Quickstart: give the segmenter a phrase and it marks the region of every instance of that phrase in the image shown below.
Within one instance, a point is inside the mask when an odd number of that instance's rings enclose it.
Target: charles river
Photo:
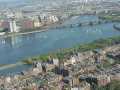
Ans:
[[[78,44],[81,44],[90,42],[97,39],[120,35],[120,32],[114,29],[113,28],[113,23],[109,22],[111,23],[106,23],[97,25],[89,26],[74,27],[51,29],[45,32],[35,33],[24,35],[12,36],[5,38],[0,38],[0,64],[12,64],[24,59],[30,57],[38,55],[43,54],[50,52],[55,51],[61,48],[66,48],[74,46]],[[98,20],[97,16],[89,15],[90,16],[87,15],[83,16],[76,16],[68,20],[63,23],[64,26],[67,26],[71,24],[76,24],[82,22],[92,21],[96,21]],[[18,72],[22,70],[26,69],[30,66],[25,65],[24,66],[20,66],[13,68],[6,69],[4,70],[0,70],[0,74],[2,74],[14,72]]]

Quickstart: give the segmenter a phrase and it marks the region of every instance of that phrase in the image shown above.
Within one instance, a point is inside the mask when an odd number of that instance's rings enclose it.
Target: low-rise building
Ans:
[[[42,24],[44,23],[42,23],[38,21],[33,20],[35,21],[33,22],[34,24],[34,28],[38,28],[44,25]]]
[[[80,83],[79,86],[75,87],[77,86],[72,87],[71,90],[91,90],[90,84],[86,82],[84,82],[84,81]]]
[[[34,22],[31,20],[23,20],[22,22],[21,20],[22,27],[21,25],[22,29],[26,30],[24,29],[33,29],[34,27]]]
[[[111,80],[110,76],[106,75],[97,75],[97,78],[98,86],[105,86],[111,82]]]
[[[53,23],[60,21],[59,20],[57,16],[52,16],[54,15],[50,16],[49,17],[49,21]]]

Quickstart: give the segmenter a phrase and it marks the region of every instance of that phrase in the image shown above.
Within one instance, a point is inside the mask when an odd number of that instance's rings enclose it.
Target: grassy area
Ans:
[[[96,49],[101,49],[106,47],[109,46],[120,43],[120,36],[115,36],[117,37],[106,38],[108,39],[102,39],[96,40],[90,43],[77,45],[71,48],[61,49],[60,49],[56,52],[52,52],[48,54],[44,55],[34,56],[36,57],[31,57],[22,61],[27,64],[32,64],[33,61],[47,61],[49,59],[49,55],[50,56],[54,58],[58,58],[59,60],[63,60],[70,57],[72,55],[78,52],[82,52]]]
[[[99,16],[100,19],[108,20],[111,21],[120,22],[120,16],[108,15],[102,15],[104,16]]]

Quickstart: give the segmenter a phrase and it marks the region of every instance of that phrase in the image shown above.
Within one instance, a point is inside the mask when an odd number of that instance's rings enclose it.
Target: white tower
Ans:
[[[84,9],[84,8],[89,1],[87,0],[83,0],[82,3],[82,9]]]
[[[10,18],[9,24],[10,26],[10,32],[17,32],[17,28],[15,19],[14,18]]]

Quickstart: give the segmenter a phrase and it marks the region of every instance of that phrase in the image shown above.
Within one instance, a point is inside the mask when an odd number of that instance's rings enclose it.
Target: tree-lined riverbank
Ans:
[[[27,64],[32,64],[32,62],[37,61],[47,61],[49,59],[49,55],[50,56],[54,58],[58,58],[60,60],[64,60],[62,59],[68,58],[72,55],[79,52],[82,52],[96,49],[100,49],[110,46],[117,44],[119,44],[120,42],[120,36],[117,36],[109,38],[105,39],[102,39],[96,40],[90,43],[77,45],[71,48],[61,49],[60,49],[56,52],[52,52],[48,54],[44,55],[37,56],[28,58],[28,59],[22,61]]]
[[[73,49],[70,47],[76,47],[78,51],[78,44],[82,44],[81,48],[84,52],[85,48],[86,48],[90,47],[88,46],[83,47],[85,43],[88,44],[88,43],[101,38],[106,38],[120,35],[120,32],[116,30],[114,30],[113,25],[114,23],[111,22],[103,24],[97,25],[80,27],[76,26],[71,28],[72,27],[69,27],[72,24],[78,25],[81,22],[91,22],[98,21],[98,17],[93,15],[88,15],[84,16],[79,16],[70,18],[70,20],[66,21],[62,24],[61,24],[60,28],[56,28],[56,26],[54,26],[55,28],[52,27],[47,29],[49,30],[41,33],[36,33],[38,31],[34,31],[36,32],[31,34],[21,35],[15,35],[7,37],[3,38],[5,37],[0,38],[0,42],[1,48],[0,47],[1,59],[2,59],[0,62],[2,64],[8,65],[10,64],[14,64],[18,62],[22,62],[23,59],[28,60],[29,56],[31,62],[31,58],[36,56],[37,60],[45,60],[45,61],[48,60],[48,54],[53,57],[64,58],[64,57],[66,58],[70,56],[72,52],[73,55]],[[20,72],[30,67],[31,66],[23,65],[23,68],[15,67],[15,69],[7,69],[3,71],[2,70],[0,71],[4,73],[11,72]],[[67,27],[68,28],[62,28],[61,29],[62,25]],[[68,48],[66,50],[62,49],[64,48]],[[56,54],[56,50],[57,52],[59,54]],[[36,61],[34,60],[32,60],[32,61]],[[7,58],[6,56],[7,54]]]
[[[27,64],[25,65],[30,65],[35,61],[48,61],[49,59],[49,57],[56,58],[58,58],[60,60],[64,60],[70,57],[70,56],[75,54],[79,52],[83,52],[96,49],[100,49],[114,45],[119,44],[120,44],[120,36],[116,36],[114,37],[109,38],[105,39],[102,39],[96,40],[90,43],[82,44],[77,45],[71,48],[60,49],[56,52],[52,52],[47,54],[41,55],[36,56],[25,59],[20,62],[18,62],[14,64],[0,65],[0,70],[2,70],[10,68],[17,67],[17,66]]]

